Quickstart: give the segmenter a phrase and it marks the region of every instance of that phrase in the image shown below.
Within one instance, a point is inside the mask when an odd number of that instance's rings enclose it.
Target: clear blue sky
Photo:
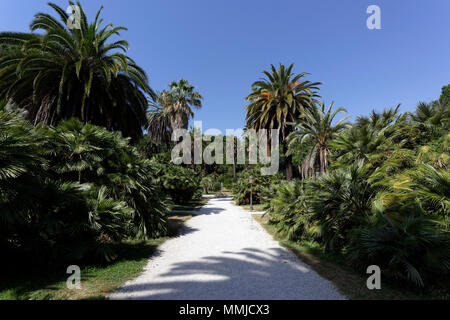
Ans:
[[[310,72],[309,80],[323,82],[321,94],[326,103],[335,101],[335,105],[344,106],[353,116],[366,115],[374,108],[378,110],[401,103],[403,111],[413,110],[418,101],[428,101],[438,97],[442,86],[450,82],[450,0],[318,0],[314,1],[292,0],[149,0],[85,0],[81,1],[91,20],[102,3],[105,22],[126,27],[130,30],[121,34],[131,44],[130,54],[148,73],[151,86],[158,91],[164,89],[170,81],[185,77],[204,95],[204,108],[196,113],[196,120],[203,120],[203,128],[239,128],[243,126],[245,114],[245,97],[250,91],[250,86],[270,64],[295,63],[294,72]],[[34,14],[39,11],[52,12],[44,0],[0,0],[0,31],[27,31]],[[382,30],[367,30],[366,25],[366,9],[371,3],[381,7]],[[58,4],[66,8],[68,1],[54,0]]]

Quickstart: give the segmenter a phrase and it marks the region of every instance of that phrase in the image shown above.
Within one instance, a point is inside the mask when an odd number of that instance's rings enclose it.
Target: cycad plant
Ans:
[[[146,122],[147,95],[154,96],[145,73],[131,58],[125,55],[129,45],[126,40],[110,41],[111,37],[126,29],[122,27],[115,27],[111,24],[102,27],[103,19],[100,19],[101,8],[94,20],[90,24],[79,1],[77,5],[80,10],[80,28],[69,29],[67,23],[69,16],[62,8],[52,3],[49,4],[55,11],[59,19],[45,13],[37,13],[30,25],[31,31],[41,30],[43,33],[20,33],[6,32],[0,33],[0,42],[9,48],[8,52],[0,57],[0,98],[12,99],[18,106],[27,109],[29,119],[35,124],[42,122],[48,124],[56,124],[61,120],[76,117],[84,121],[103,126],[111,130],[121,131],[124,135],[137,139],[142,133],[142,128]]]

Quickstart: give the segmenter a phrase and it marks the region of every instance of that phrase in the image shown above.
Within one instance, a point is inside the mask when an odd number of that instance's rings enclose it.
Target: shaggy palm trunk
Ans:
[[[290,155],[285,157],[286,165],[286,179],[288,180],[292,180],[293,178],[293,171],[292,156]]]
[[[328,172],[328,165],[327,158],[328,150],[325,148],[321,147],[320,150],[319,158],[320,160],[320,173],[321,175],[329,173]]]
[[[286,128],[283,133],[282,139],[284,140],[282,142],[283,146],[283,151],[285,155],[285,165],[286,179],[288,180],[292,180],[293,178],[293,170],[292,155],[286,155],[287,149],[288,151],[288,146],[286,138],[292,131],[292,129],[288,128]]]

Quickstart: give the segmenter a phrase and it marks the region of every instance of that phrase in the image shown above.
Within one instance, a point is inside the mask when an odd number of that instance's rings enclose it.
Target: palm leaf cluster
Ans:
[[[177,82],[171,82],[169,85],[169,90],[165,90],[159,93],[154,101],[151,102],[147,115],[148,121],[148,125],[147,129],[150,136],[161,145],[166,146],[170,144],[172,132],[177,129],[188,129],[189,120],[194,117],[194,112],[191,107],[201,108],[203,97],[198,91],[195,91],[195,86],[191,85],[187,80],[182,79]]]
[[[310,166],[318,174],[306,175],[300,180],[289,183],[278,183],[269,194],[267,205],[271,223],[276,225],[279,233],[295,241],[315,241],[327,252],[340,255],[352,266],[364,273],[368,265],[379,265],[385,278],[391,277],[421,287],[432,284],[436,285],[450,273],[450,176],[448,170],[449,148],[446,109],[442,107],[446,101],[443,97],[426,106],[420,103],[415,113],[400,113],[398,107],[378,112],[373,111],[368,117],[360,117],[352,124],[345,123],[345,118],[339,122],[333,123],[334,115],[345,110],[338,109],[331,113],[331,106],[326,112],[323,104],[312,105],[296,123],[296,130],[289,137],[289,152],[299,154],[308,160],[316,155],[320,160],[320,148],[326,150],[328,169],[319,161],[311,161]],[[308,148],[306,153],[301,148]]]
[[[293,153],[299,146],[309,148],[308,152],[301,166],[301,172],[302,178],[308,178],[314,176],[318,161],[319,171],[320,174],[328,173],[329,157],[331,153],[329,145],[336,135],[350,125],[345,121],[351,116],[346,116],[335,124],[333,122],[337,114],[347,112],[344,108],[340,107],[332,111],[333,104],[331,104],[326,111],[323,103],[316,104],[312,103],[309,110],[305,110],[302,115],[302,119],[295,124],[295,131],[290,134],[287,139],[288,145],[288,154]]]
[[[158,237],[165,234],[167,213],[170,208],[170,200],[156,181],[157,163],[143,158],[134,147],[129,145],[129,139],[124,139],[120,135],[90,124],[84,124],[78,120],[63,121],[57,126],[34,128],[16,111],[0,110],[0,247],[11,256],[11,263],[5,266],[20,265],[19,260],[32,258],[39,265],[54,264],[99,259],[108,261],[115,258],[114,243],[126,239]]]
[[[270,71],[263,71],[264,77],[252,84],[252,93],[245,98],[249,103],[246,108],[246,129],[254,129],[258,131],[262,129],[278,129],[285,152],[287,151],[286,138],[293,129],[288,123],[297,122],[303,115],[306,110],[310,109],[312,103],[317,102],[316,98],[318,97],[317,91],[320,83],[303,80],[307,73],[293,74],[293,64],[286,68],[284,65],[280,64],[278,68],[272,65]],[[289,180],[293,177],[291,155],[287,153],[285,161],[286,175]]]
[[[135,139],[141,136],[143,127],[146,123],[147,96],[155,97],[148,83],[145,71],[126,55],[129,45],[125,40],[111,41],[111,37],[120,35],[120,31],[127,30],[122,27],[114,27],[111,23],[102,27],[103,19],[100,19],[101,8],[97,14],[94,21],[89,23],[82,6],[77,2],[81,14],[80,29],[68,29],[67,22],[70,16],[60,7],[50,2],[58,18],[46,13],[37,13],[30,25],[31,33],[0,32],[0,45],[5,48],[0,55],[0,98],[11,99],[20,107],[26,109],[30,120],[35,124],[42,123],[54,125],[65,119],[76,117],[85,122],[89,122],[116,131],[121,131],[123,135]]]

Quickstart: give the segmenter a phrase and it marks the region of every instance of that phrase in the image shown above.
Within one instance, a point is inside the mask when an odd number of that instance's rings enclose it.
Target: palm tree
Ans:
[[[350,116],[345,117],[333,125],[333,121],[337,114],[347,112],[345,108],[340,107],[332,112],[333,102],[325,112],[325,105],[321,102],[318,107],[316,104],[311,104],[311,109],[304,112],[303,116],[304,120],[299,121],[295,126],[296,130],[291,133],[287,138],[288,142],[288,153],[291,154],[294,149],[306,142],[310,143],[312,146],[306,161],[303,166],[307,168],[310,167],[314,169],[314,165],[318,154],[319,158],[320,170],[320,175],[328,173],[328,155],[330,154],[329,143],[337,134],[349,126],[349,123],[345,122]],[[307,176],[302,177],[307,179]]]
[[[424,125],[431,128],[436,127],[443,127],[448,130],[450,122],[450,103],[444,99],[439,99],[441,100],[436,100],[429,103],[419,102],[416,108],[415,112],[411,117],[415,123]]]
[[[284,150],[287,150],[285,142],[286,138],[292,130],[292,126],[287,125],[288,122],[296,122],[307,108],[310,108],[311,103],[315,101],[317,87],[321,83],[314,83],[300,80],[308,73],[303,73],[295,75],[292,71],[294,65],[292,63],[287,69],[284,65],[280,64],[277,70],[272,64],[271,71],[262,71],[266,78],[262,78],[254,83],[252,87],[253,92],[245,99],[251,102],[246,108],[246,127],[257,130],[264,129],[278,129],[284,146]],[[291,155],[287,155],[285,159],[286,163],[286,175],[287,179],[292,179],[293,175]]]
[[[189,84],[188,80],[182,79],[177,82],[171,82],[169,85],[170,91],[166,92],[166,104],[167,106],[164,111],[170,115],[171,126],[172,130],[179,129],[188,129],[189,119],[195,115],[191,107],[202,108],[202,96],[199,92],[195,91],[195,86]]]
[[[55,10],[61,21],[48,14],[42,13],[36,14],[30,26],[31,31],[42,30],[44,34],[6,32],[0,33],[0,40],[8,49],[5,54],[0,55],[0,98],[12,99],[18,106],[27,109],[29,118],[35,125],[41,122],[48,124],[56,124],[61,120],[74,117],[116,131],[121,131],[123,135],[137,139],[142,133],[142,128],[146,122],[147,94],[154,98],[154,93],[148,84],[146,73],[129,57],[125,55],[129,44],[124,40],[108,42],[110,38],[126,28],[109,25],[101,27],[103,19],[99,19],[102,8],[97,13],[94,22],[89,23],[81,5],[77,3],[81,13],[80,29],[69,29],[66,24],[69,18],[68,14],[59,6],[51,3],[48,5]]]
[[[380,113],[373,111],[369,117],[359,117],[356,122],[350,129],[345,131],[338,135],[332,143],[332,147],[336,150],[336,157],[337,163],[344,164],[349,164],[361,161],[373,164],[381,164],[386,158],[386,156],[396,150],[400,151],[406,142],[399,129],[404,125],[407,114],[399,115],[399,105],[395,108],[389,108]]]
[[[170,116],[166,110],[171,106],[172,100],[168,91],[163,91],[158,94],[156,99],[150,102],[148,113],[147,111],[148,127],[147,125],[148,134],[152,139],[154,141],[158,143],[166,146],[170,144],[172,131],[171,120]]]

